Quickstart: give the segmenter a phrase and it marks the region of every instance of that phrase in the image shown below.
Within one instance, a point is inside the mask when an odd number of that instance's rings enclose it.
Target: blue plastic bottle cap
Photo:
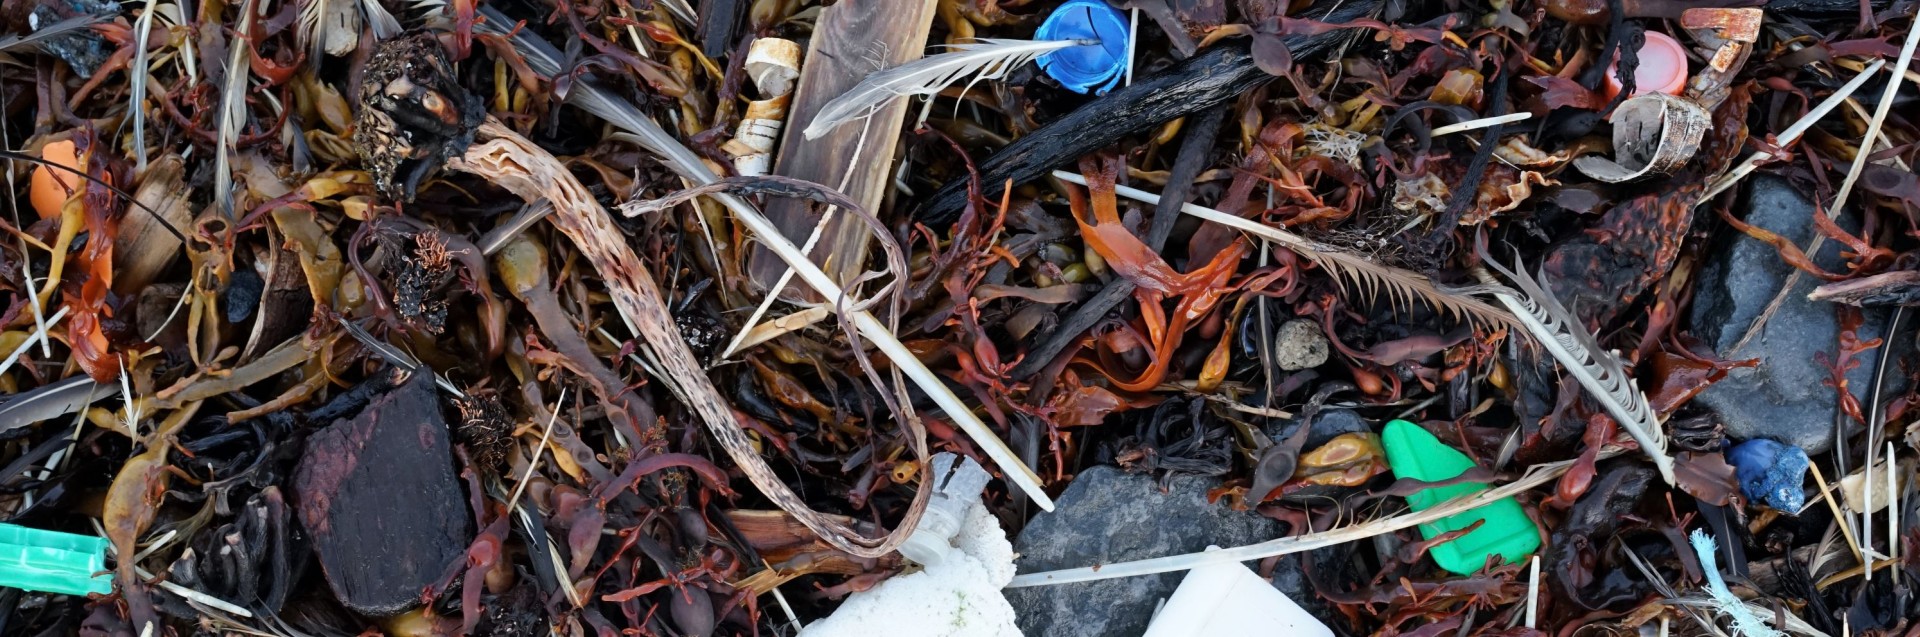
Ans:
[[[1037,30],[1036,40],[1097,40],[1100,44],[1075,46],[1044,54],[1037,61],[1042,70],[1065,87],[1079,93],[1104,94],[1115,86],[1124,75],[1129,62],[1127,53],[1129,32],[1129,24],[1125,16],[1102,0],[1070,0],[1057,8]]]

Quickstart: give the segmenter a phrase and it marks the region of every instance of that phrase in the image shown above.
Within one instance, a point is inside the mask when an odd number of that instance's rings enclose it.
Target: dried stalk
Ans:
[[[930,370],[878,319],[863,311],[849,311],[860,337],[870,340],[956,423],[1000,469],[1007,479],[1048,512],[1054,508],[1037,475]],[[699,186],[720,180],[701,158],[631,104],[600,87],[591,76],[578,78],[568,96],[568,102],[634,134],[639,145],[661,156],[667,168]],[[823,299],[839,299],[845,296],[843,289],[746,200],[721,191],[706,195],[726,206],[736,220],[799,275]],[[506,32],[515,22],[491,7],[482,7],[480,13],[487,18],[477,29],[510,37],[531,68],[543,73],[558,74],[563,69],[561,53],[525,29]],[[541,194],[538,188],[530,188],[522,197]],[[496,129],[512,133],[494,123]]]
[[[1554,463],[1535,465],[1528,472],[1509,484],[1453,499],[1426,510],[1354,524],[1346,527],[1302,534],[1234,548],[1039,573],[1018,575],[1008,584],[1008,588],[1061,584],[1180,571],[1213,564],[1244,562],[1306,551],[1364,539],[1409,528],[1477,508],[1546,484],[1567,471],[1578,460],[1568,460]],[[1620,450],[1608,448],[1600,453],[1602,459],[1619,455]]]
[[[475,144],[448,164],[450,168],[479,176],[529,201],[545,198],[555,209],[548,219],[576,245],[605,281],[609,293],[630,331],[641,336],[644,349],[664,372],[657,379],[696,413],[716,440],[761,492],[837,549],[862,557],[877,557],[893,551],[914,530],[929,493],[923,483],[905,519],[891,534],[878,540],[864,536],[841,522],[811,510],[778,476],[754,450],[743,429],[683,339],[647,267],[624,242],[611,217],[580,182],[551,155],[491,117],[478,130]]]

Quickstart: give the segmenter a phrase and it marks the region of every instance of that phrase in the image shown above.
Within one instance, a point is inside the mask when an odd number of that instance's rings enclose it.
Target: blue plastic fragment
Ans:
[[[1754,439],[1736,445],[1726,452],[1727,459],[1735,468],[1742,492],[1749,499],[1784,512],[1798,512],[1805,504],[1803,482],[1810,460],[1799,447],[1765,439]]]
[[[1044,54],[1037,61],[1040,68],[1066,88],[1082,94],[1092,92],[1103,95],[1115,86],[1125,74],[1129,62],[1128,53],[1129,24],[1125,16],[1102,0],[1070,0],[1054,10],[1038,29],[1035,38],[1041,40],[1097,40],[1098,44],[1075,46]]]

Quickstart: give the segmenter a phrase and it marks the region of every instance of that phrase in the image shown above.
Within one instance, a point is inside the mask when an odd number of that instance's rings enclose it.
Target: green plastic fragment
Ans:
[[[1439,566],[1448,571],[1464,575],[1479,571],[1491,556],[1499,555],[1505,563],[1514,563],[1533,553],[1541,544],[1538,528],[1514,498],[1508,497],[1419,527],[1424,537],[1430,540],[1443,534],[1467,528],[1477,521],[1486,520],[1480,527],[1451,541],[1432,547],[1429,552]],[[1397,478],[1411,478],[1431,482],[1455,478],[1475,466],[1470,458],[1445,444],[1421,427],[1405,420],[1393,420],[1383,429],[1382,440],[1389,465]],[[1470,495],[1488,489],[1484,484],[1463,483],[1422,490],[1406,497],[1410,506],[1416,513],[1464,495]]]
[[[35,529],[0,523],[0,587],[10,587],[33,591],[73,595],[106,594],[112,591],[111,576],[105,572],[104,559],[107,542],[104,538]]]

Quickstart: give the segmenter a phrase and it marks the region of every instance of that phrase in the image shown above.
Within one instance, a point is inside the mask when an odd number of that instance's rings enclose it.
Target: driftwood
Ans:
[[[1129,135],[1143,132],[1170,120],[1223,104],[1275,78],[1255,66],[1249,45],[1243,42],[1216,45],[1159,73],[1112,92],[1011,143],[979,165],[981,187],[987,199],[995,201],[1009,179],[1015,184],[1026,183]],[[937,226],[952,223],[966,204],[967,177],[963,176],[944,185],[915,216],[918,220]],[[1304,15],[1335,24],[1374,14],[1380,0],[1324,0]],[[1325,52],[1348,40],[1355,32],[1350,28],[1309,36],[1284,37],[1286,48],[1296,60]]]
[[[1051,510],[1054,504],[1037,477],[997,435],[894,335],[887,325],[868,312],[856,309],[847,312],[859,336],[875,346],[948,415],[998,467],[1006,479],[1044,509]],[[567,101],[635,135],[638,143],[661,157],[667,167],[694,184],[711,184],[719,180],[702,159],[631,104],[600,87],[590,73],[578,77]],[[785,260],[798,278],[822,298],[839,299],[845,294],[838,284],[810,260],[749,202],[724,191],[705,195],[727,207],[734,221]],[[563,57],[552,45],[521,29],[510,35],[530,67],[544,73],[560,74]],[[480,13],[488,18],[481,29],[500,33],[515,22],[490,7],[482,7]]]
[[[908,115],[908,101],[899,99],[878,109],[869,120],[842,126],[817,139],[806,140],[802,133],[824,106],[853,87],[870,73],[921,58],[935,16],[935,0],[842,0],[822,12],[811,40],[772,173],[832,186],[868,210],[878,210],[886,189],[892,181],[891,167],[900,138],[896,133]],[[839,210],[822,230],[812,258],[844,286],[861,274],[871,237],[867,228]],[[777,199],[767,202],[763,213],[790,239],[802,244],[823,217],[804,201]],[[767,248],[755,245],[748,261],[749,271],[759,284],[770,288],[789,266]]]
[[[173,232],[189,226],[192,217],[187,200],[189,191],[184,184],[184,160],[178,155],[171,154],[154,160],[140,176],[134,195],[141,208],[152,211],[135,210],[124,216],[115,239],[114,291],[123,295],[132,295],[145,288],[162,272],[182,255],[182,242]]]
[[[877,539],[864,536],[840,520],[813,511],[779,477],[755,451],[724,397],[717,391],[676,327],[675,322],[647,267],[623,240],[623,235],[584,185],[550,154],[491,117],[478,130],[475,141],[465,154],[450,161],[447,167],[479,176],[529,201],[547,199],[555,209],[548,219],[577,246],[608,286],[608,292],[630,330],[641,337],[643,350],[659,371],[657,379],[698,415],[712,436],[761,492],[836,549],[861,557],[877,557],[893,551],[911,533],[927,500],[928,490],[922,486],[904,520],[890,535]]]

